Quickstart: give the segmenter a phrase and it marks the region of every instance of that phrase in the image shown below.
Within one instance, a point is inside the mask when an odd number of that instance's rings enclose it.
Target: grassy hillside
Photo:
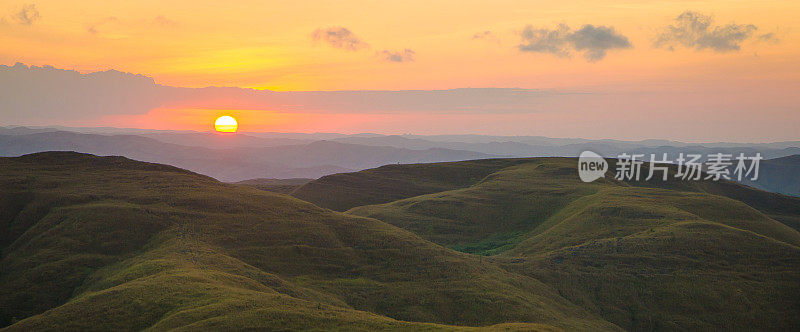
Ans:
[[[616,326],[559,295],[557,290],[531,277],[500,266],[504,263],[450,250],[378,220],[337,213],[294,198],[237,185],[231,185],[173,167],[132,161],[121,157],[99,157],[74,153],[42,153],[15,158],[0,158],[0,226],[3,230],[0,278],[0,325],[12,330],[111,329],[115,330],[166,329],[240,329],[245,328],[375,330],[388,329],[455,330],[473,326],[488,326],[500,330],[546,330],[556,328],[586,330],[615,330]]]
[[[357,206],[390,202],[399,199],[430,193],[465,187],[478,182],[486,176],[502,168],[526,161],[522,159],[488,159],[469,161],[426,164],[405,164],[389,165],[354,173],[345,173],[329,175],[303,185],[292,192],[293,196],[312,202],[317,205],[338,211],[344,211]]]
[[[800,329],[800,257],[800,233],[795,229],[800,212],[800,199],[762,191],[731,182],[690,182],[678,181],[622,182],[607,178],[588,184],[578,180],[575,159],[559,158],[532,158],[508,164],[500,159],[494,168],[486,165],[496,161],[481,161],[484,168],[492,170],[479,181],[440,186],[448,189],[401,197],[393,201],[371,205],[369,198],[350,210],[348,214],[372,217],[409,230],[431,241],[465,252],[492,256],[486,260],[502,264],[510,271],[533,277],[555,287],[562,296],[624,328],[638,330],[667,329],[735,329],[746,327],[765,329]],[[386,196],[381,181],[369,171],[338,176],[357,184],[362,176],[372,182],[354,190],[354,197]],[[303,197],[322,197],[322,205],[338,198],[323,190]],[[439,164],[424,165],[429,172]],[[386,183],[401,175],[390,174]],[[315,188],[313,181],[303,188]],[[448,162],[444,168],[457,167]]]
[[[540,167],[529,162],[499,169],[473,185],[462,188],[411,197],[379,205],[370,205],[353,208],[348,213],[378,218],[414,232],[432,241],[466,252],[481,254],[490,254],[508,249],[521,240],[529,232],[562,207],[574,200],[598,191],[598,184],[576,185],[574,181],[564,182],[551,180],[564,171],[557,167]]]
[[[253,179],[236,182],[236,184],[247,186],[266,191],[284,194],[288,194],[290,193],[299,187],[313,180],[313,179],[302,178],[276,179],[261,178],[257,179]]]

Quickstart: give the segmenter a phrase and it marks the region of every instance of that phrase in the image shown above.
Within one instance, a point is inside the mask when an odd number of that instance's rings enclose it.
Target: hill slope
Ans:
[[[439,186],[444,190],[430,190],[417,195],[403,194],[388,203],[385,194],[397,177],[408,176],[407,183],[424,180],[409,169],[378,169],[321,178],[298,189],[294,194],[326,206],[356,206],[346,213],[376,218],[409,230],[429,240],[461,251],[492,256],[489,260],[502,264],[509,270],[539,279],[556,288],[565,297],[625,328],[637,330],[668,329],[733,329],[744,326],[766,329],[791,329],[800,327],[800,283],[800,233],[794,228],[800,214],[800,199],[762,191],[731,182],[690,182],[680,181],[622,182],[607,178],[585,184],[578,179],[575,158],[532,158],[520,160],[482,160],[480,169],[489,170],[483,178],[468,183],[452,181]],[[341,197],[323,185],[335,178],[346,179],[354,185],[352,197]],[[438,164],[444,169],[470,166],[466,163],[441,163],[406,168],[422,167],[431,174]],[[297,194],[303,188],[317,188],[318,192]],[[374,204],[370,194],[381,199],[382,204]],[[358,207],[357,197],[366,197]],[[376,174],[387,174],[383,181]]]
[[[495,160],[479,160],[459,162],[428,164],[408,164],[387,165],[355,173],[344,173],[329,175],[303,185],[292,192],[293,196],[312,202],[320,206],[339,211],[344,211],[353,207],[363,205],[390,202],[398,199],[463,187],[476,183],[489,174],[502,168],[525,161],[521,159],[497,159]]]
[[[533,278],[513,272],[478,257],[445,249],[409,232],[376,220],[336,213],[290,197],[236,185],[230,185],[174,167],[133,161],[122,157],[99,157],[74,153],[55,152],[0,159],[0,226],[3,230],[0,281],[0,324],[11,330],[102,329],[126,330],[155,329],[239,329],[256,327],[278,329],[337,328],[347,330],[406,329],[462,329],[456,325],[482,326],[498,324],[497,329],[552,329],[613,330],[618,328],[558,295],[557,291]]]

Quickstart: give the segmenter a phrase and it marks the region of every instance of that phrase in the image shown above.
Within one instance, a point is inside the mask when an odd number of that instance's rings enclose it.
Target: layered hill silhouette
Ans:
[[[794,196],[800,196],[800,154],[762,161],[761,165],[761,177],[757,180],[744,182],[750,185],[765,190],[772,191]]]
[[[577,176],[576,158],[532,158],[528,159],[504,159],[418,165],[391,165],[355,173],[330,175],[301,186],[293,192],[294,196],[349,214],[375,218],[408,230],[428,240],[459,251],[482,255],[512,271],[538,279],[557,289],[562,296],[613,323],[631,330],[720,329],[744,328],[788,330],[799,328],[800,281],[800,199],[762,191],[729,181],[618,181],[610,178],[584,184]]]
[[[325,175],[362,170],[389,164],[425,163],[455,161],[500,157],[506,158],[559,156],[574,157],[587,150],[612,159],[623,153],[661,156],[665,153],[674,160],[680,153],[706,155],[719,153],[754,156],[758,153],[764,158],[760,181],[744,183],[764,190],[797,196],[799,164],[796,156],[800,155],[800,142],[753,143],[720,143],[694,144],[662,140],[635,141],[568,139],[528,136],[436,135],[429,136],[413,135],[346,134],[324,133],[250,133],[224,134],[205,132],[112,128],[81,128],[53,127],[33,128],[14,126],[0,128],[0,156],[13,156],[46,151],[71,151],[101,155],[121,155],[132,159],[173,165],[211,176],[222,181],[236,182],[261,178],[285,179],[290,178],[317,178]]]
[[[562,297],[557,290],[531,277],[504,268],[501,263],[449,249],[379,220],[339,213],[287,196],[238,185],[221,183],[211,178],[170,166],[135,161],[121,157],[100,157],[69,152],[50,152],[0,159],[0,218],[2,258],[0,274],[0,324],[10,331],[81,329],[139,330],[148,328],[185,330],[263,328],[278,330],[328,328],[347,330],[404,329],[437,330],[460,330],[477,325],[502,330],[547,330],[555,328],[586,330],[618,330],[617,326]]]
[[[194,135],[184,138],[179,135],[160,134],[155,136],[170,142],[181,142],[194,139],[208,143],[204,146],[180,145],[138,135],[112,135],[90,134],[62,131],[41,132],[0,135],[0,156],[16,156],[45,151],[72,151],[102,155],[119,155],[138,160],[168,164],[208,175],[223,181],[239,181],[257,178],[316,178],[323,175],[357,170],[395,163],[417,163],[485,158],[493,155],[474,152],[436,148],[417,150],[378,146],[366,146],[327,141],[298,142],[290,145],[280,145],[291,141],[284,139],[260,139],[246,136]]]

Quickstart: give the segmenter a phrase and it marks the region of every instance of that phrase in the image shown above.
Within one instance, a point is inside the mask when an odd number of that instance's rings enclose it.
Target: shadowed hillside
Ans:
[[[608,178],[585,184],[578,179],[575,158],[533,158],[520,160],[481,160],[479,170],[486,171],[479,181],[446,183],[416,195],[399,189],[394,201],[386,198],[396,178],[405,177],[406,184],[424,180],[415,176],[415,166],[434,174],[437,166],[447,169],[470,167],[470,163],[447,163],[385,168],[325,177],[300,187],[294,194],[326,206],[340,207],[354,206],[347,213],[375,218],[409,230],[427,239],[460,251],[491,256],[489,260],[502,263],[508,270],[537,278],[558,289],[561,295],[614,323],[632,330],[673,329],[734,329],[746,326],[758,329],[794,329],[800,327],[800,260],[800,233],[795,229],[800,212],[800,199],[761,191],[734,182],[680,181],[621,182]],[[347,179],[355,195],[344,197],[336,191],[325,191],[334,179]],[[304,189],[318,189],[313,193],[300,191]],[[367,197],[359,203],[353,199]],[[445,175],[439,181],[448,182]]]
[[[618,328],[560,296],[557,291],[533,278],[510,271],[484,259],[438,246],[412,233],[374,219],[336,213],[290,197],[237,185],[230,185],[174,167],[133,161],[122,157],[100,157],[74,153],[55,152],[0,159],[0,226],[3,230],[0,281],[0,324],[11,330],[88,329],[134,330],[150,328],[191,330],[261,328],[276,330],[322,328],[349,330],[402,329],[462,329],[454,325],[483,326],[498,324],[495,329],[525,330],[558,328],[585,330],[613,330]]]

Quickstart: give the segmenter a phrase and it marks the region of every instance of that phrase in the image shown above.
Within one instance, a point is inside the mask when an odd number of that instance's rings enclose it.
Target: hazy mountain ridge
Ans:
[[[32,134],[0,135],[0,156],[17,156],[30,153],[59,150],[81,152],[102,155],[121,155],[137,160],[170,164],[208,175],[226,181],[238,181],[255,178],[291,178],[298,177],[315,178],[323,175],[373,167],[393,163],[412,163],[483,158],[491,156],[475,152],[443,149],[411,150],[388,147],[374,147],[322,141],[295,145],[281,145],[269,147],[213,148],[172,144],[136,135],[103,135],[66,132],[42,132]],[[215,135],[203,137],[217,139]]]
[[[326,175],[366,169],[388,164],[442,162],[497,157],[577,156],[584,151],[592,151],[606,157],[613,158],[623,153],[642,154],[646,162],[653,153],[658,160],[666,152],[668,159],[675,161],[680,153],[701,155],[704,161],[709,154],[722,153],[738,156],[741,152],[750,157],[760,153],[763,158],[770,159],[800,154],[800,142],[785,142],[752,144],[742,143],[708,143],[698,144],[659,140],[633,141],[569,139],[523,136],[440,135],[427,136],[413,135],[345,134],[240,133],[229,135],[206,132],[191,132],[104,128],[50,128],[0,127],[0,155],[10,156],[53,150],[68,150],[105,155],[121,155],[139,160],[171,164],[212,176],[225,181],[239,181],[257,178],[315,178]],[[766,190],[798,196],[795,184],[797,180],[792,170],[799,167],[789,165],[771,166],[766,161],[761,183],[747,183]]]
[[[800,155],[789,156],[762,161],[760,168],[760,177],[757,181],[747,180],[744,183],[760,189],[777,192],[789,195],[800,196]]]

